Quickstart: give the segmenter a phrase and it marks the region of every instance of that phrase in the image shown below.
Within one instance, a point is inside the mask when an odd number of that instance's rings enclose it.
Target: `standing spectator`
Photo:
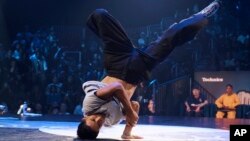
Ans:
[[[40,50],[36,50],[35,53],[30,56],[30,59],[33,65],[33,69],[35,73],[41,73],[47,71],[48,67],[47,68],[47,63],[44,56],[38,51]]]
[[[77,105],[76,106],[73,113],[75,115],[84,115],[84,110],[81,103],[80,103]]]
[[[186,99],[188,100],[185,101],[186,111],[186,115],[190,117],[201,117],[203,113],[203,107],[208,104],[208,102],[206,98],[202,95],[201,94],[199,89],[197,88],[193,88],[192,93],[192,95]]]
[[[239,105],[240,101],[236,93],[233,92],[233,86],[231,84],[227,84],[226,87],[226,92],[221,95],[215,102],[216,106],[217,106],[218,110],[216,114],[216,118],[223,118],[227,113],[227,118],[231,119],[235,119],[236,115],[236,106]]]

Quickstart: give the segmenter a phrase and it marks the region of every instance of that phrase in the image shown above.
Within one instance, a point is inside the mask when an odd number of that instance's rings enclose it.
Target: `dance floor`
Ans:
[[[139,122],[139,123],[134,129],[134,134],[136,134],[144,137],[143,141],[144,140],[153,141],[164,141],[199,141],[203,140],[210,141],[229,141],[229,126],[235,124],[250,124],[250,119],[238,119],[232,120],[226,119],[204,118],[171,117],[153,116],[141,116]],[[23,119],[13,116],[0,116],[0,140],[7,141],[17,141],[21,140],[28,141],[40,141],[44,140],[49,141],[54,141],[58,140],[63,141],[78,141],[76,134],[76,130],[78,122],[81,118],[80,116],[50,116],[34,117],[30,117]],[[112,127],[104,127],[102,128],[98,137],[98,140],[121,140],[120,136],[124,128],[124,124],[120,124]]]

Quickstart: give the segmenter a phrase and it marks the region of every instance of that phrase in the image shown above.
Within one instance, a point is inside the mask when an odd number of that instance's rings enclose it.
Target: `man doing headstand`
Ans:
[[[104,55],[104,66],[108,75],[100,82],[98,81],[88,81],[83,84],[83,89],[86,95],[83,101],[83,105],[85,112],[84,117],[78,127],[77,132],[78,137],[84,139],[94,139],[98,136],[101,126],[110,126],[118,123],[123,120],[126,120],[126,125],[121,137],[124,139],[138,139],[142,138],[131,134],[132,128],[137,124],[138,118],[139,104],[136,102],[130,100],[136,88],[137,84],[149,78],[149,75],[153,68],[167,57],[176,46],[179,46],[193,39],[198,32],[208,23],[208,17],[212,16],[219,8],[219,1],[215,1],[198,13],[190,17],[172,25],[163,33],[161,37],[152,43],[143,51],[135,48],[118,21],[111,16],[105,9],[96,9],[88,18],[87,25],[104,43],[103,51]]]

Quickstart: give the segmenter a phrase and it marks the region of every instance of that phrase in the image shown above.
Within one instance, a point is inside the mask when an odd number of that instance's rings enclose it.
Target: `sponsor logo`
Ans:
[[[205,82],[223,82],[224,81],[223,78],[215,77],[217,78],[207,77],[209,78],[205,77],[202,77],[202,81]]]

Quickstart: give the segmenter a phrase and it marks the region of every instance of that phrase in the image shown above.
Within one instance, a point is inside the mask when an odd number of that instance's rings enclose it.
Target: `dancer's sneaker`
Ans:
[[[196,14],[202,14],[206,17],[208,18],[209,17],[213,16],[218,10],[221,4],[222,3],[218,0],[213,1],[210,5],[209,5],[202,10],[198,13]]]

